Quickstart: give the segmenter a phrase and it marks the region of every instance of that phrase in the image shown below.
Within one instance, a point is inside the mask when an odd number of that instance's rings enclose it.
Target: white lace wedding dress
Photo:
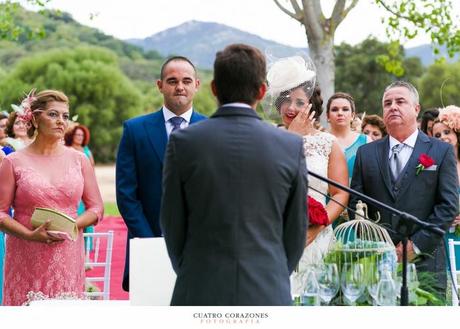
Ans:
[[[293,295],[299,295],[303,289],[305,276],[307,269],[312,265],[321,264],[325,256],[332,246],[334,239],[332,225],[329,225],[321,231],[312,243],[305,248],[297,269],[291,276],[291,289]],[[337,139],[332,135],[325,132],[320,132],[314,135],[308,135],[303,137],[304,145],[304,153],[306,157],[307,165],[308,170],[327,177],[328,172],[329,156],[331,152],[333,143]],[[308,177],[308,195],[320,202],[325,206],[326,204],[326,195],[328,191],[328,184],[310,175]]]

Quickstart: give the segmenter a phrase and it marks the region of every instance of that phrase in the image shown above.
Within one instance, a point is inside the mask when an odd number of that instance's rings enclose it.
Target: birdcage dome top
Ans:
[[[336,227],[334,232],[337,242],[336,247],[342,250],[355,251],[383,251],[394,250],[395,247],[389,234],[385,228],[368,219],[366,205],[359,200],[356,207],[356,219],[348,221]]]

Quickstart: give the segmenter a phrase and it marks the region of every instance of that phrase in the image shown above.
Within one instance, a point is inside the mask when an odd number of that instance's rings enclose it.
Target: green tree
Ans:
[[[355,99],[357,111],[369,114],[381,114],[381,99],[384,88],[397,77],[386,70],[381,61],[381,55],[387,48],[389,44],[380,42],[374,38],[368,38],[361,43],[355,46],[343,43],[335,47],[336,83],[336,90],[351,93]],[[398,58],[396,59],[401,62],[401,67],[405,73],[402,78],[409,81],[415,82],[423,74],[423,67],[419,58],[404,58],[404,49],[400,49]]]
[[[201,81],[201,85],[199,90],[195,96],[194,101],[194,106],[197,110],[199,112],[209,117],[216,111],[217,107],[217,99],[213,96],[210,85],[210,79],[206,79]]]
[[[443,107],[449,105],[455,105],[460,106],[460,61],[455,63],[436,63],[430,66],[421,78],[419,82],[419,89],[422,107],[423,109],[434,107]]]
[[[155,51],[144,52],[141,48],[107,35],[96,29],[82,25],[74,20],[70,14],[56,10],[48,10],[45,6],[48,1],[28,0],[26,1],[42,9],[37,12],[24,9],[17,3],[20,1],[0,1],[0,62],[7,60],[12,64],[26,54],[56,48],[74,48],[83,44],[107,48],[113,51],[122,58],[142,66],[142,60],[150,63],[159,63],[163,58]]]
[[[31,24],[25,24],[22,19],[22,8],[19,3],[19,1],[8,0],[0,1],[0,40],[17,40],[26,38],[30,39],[43,37],[44,33],[44,26],[32,21]],[[26,0],[27,3],[42,10],[50,0]]]
[[[15,67],[0,83],[0,105],[3,109],[13,103],[18,103],[21,97],[32,88],[43,89],[56,89],[61,90],[69,97],[71,113],[79,116],[78,121],[90,128],[92,136],[91,147],[97,161],[103,162],[114,161],[115,151],[122,133],[122,121],[142,113],[144,104],[143,96],[130,80],[123,74],[119,68],[117,57],[113,52],[101,48],[91,47],[82,47],[74,49],[53,50],[22,59]]]
[[[429,0],[397,0],[393,1],[381,0],[373,0],[378,5],[385,10],[382,12],[390,15],[382,20],[387,27],[387,33],[391,40],[386,57],[381,58],[386,68],[396,75],[403,75],[401,63],[397,61],[399,46],[400,42],[413,38],[420,32],[424,32],[430,35],[433,45],[446,45],[450,56],[460,50],[460,31],[455,23],[457,18],[450,15],[452,4],[452,0],[439,0],[435,1]],[[307,38],[310,54],[317,68],[319,84],[324,92],[326,99],[334,92],[335,80],[335,59],[333,50],[335,31],[348,14],[357,4],[359,0],[335,0],[333,9],[330,17],[326,17],[323,12],[320,0],[285,0],[282,5],[281,0],[274,0],[275,4],[286,14],[296,20],[304,26]]]

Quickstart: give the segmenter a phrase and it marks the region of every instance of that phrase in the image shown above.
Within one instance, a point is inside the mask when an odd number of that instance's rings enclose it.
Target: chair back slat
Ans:
[[[101,297],[105,300],[110,300],[110,282],[112,258],[114,232],[110,230],[109,232],[86,233],[83,234],[84,238],[93,238],[94,251],[90,251],[91,243],[86,243],[85,252],[85,268],[103,267],[103,276],[99,275],[94,277],[86,277],[86,283],[97,282],[103,282],[103,287],[101,292],[85,292],[86,297]],[[105,249],[104,251],[103,245],[100,241],[106,239]],[[100,257],[102,252],[105,252],[105,258]]]
[[[458,297],[459,287],[458,276],[460,273],[460,269],[457,268],[456,259],[456,252],[460,247],[460,241],[456,241],[452,239],[448,239],[449,258],[449,262],[452,280],[452,305],[455,306],[459,306],[459,301]]]

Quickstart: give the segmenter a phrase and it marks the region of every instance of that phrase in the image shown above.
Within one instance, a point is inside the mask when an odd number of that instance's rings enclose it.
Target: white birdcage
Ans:
[[[358,253],[368,252],[377,253],[382,253],[395,250],[395,247],[386,229],[368,219],[367,209],[367,205],[359,200],[356,206],[356,215],[354,220],[350,220],[338,226],[334,230],[334,234],[337,240],[334,249],[343,251],[349,253],[357,252]]]
[[[325,261],[336,263],[340,273],[344,264],[361,264],[364,284],[369,287],[377,283],[379,272],[385,267],[395,273],[397,264],[397,258],[394,245],[386,229],[368,219],[367,212],[367,206],[359,200],[356,207],[356,214],[355,219],[346,222],[336,227],[334,231],[336,241],[331,251],[327,256]]]

